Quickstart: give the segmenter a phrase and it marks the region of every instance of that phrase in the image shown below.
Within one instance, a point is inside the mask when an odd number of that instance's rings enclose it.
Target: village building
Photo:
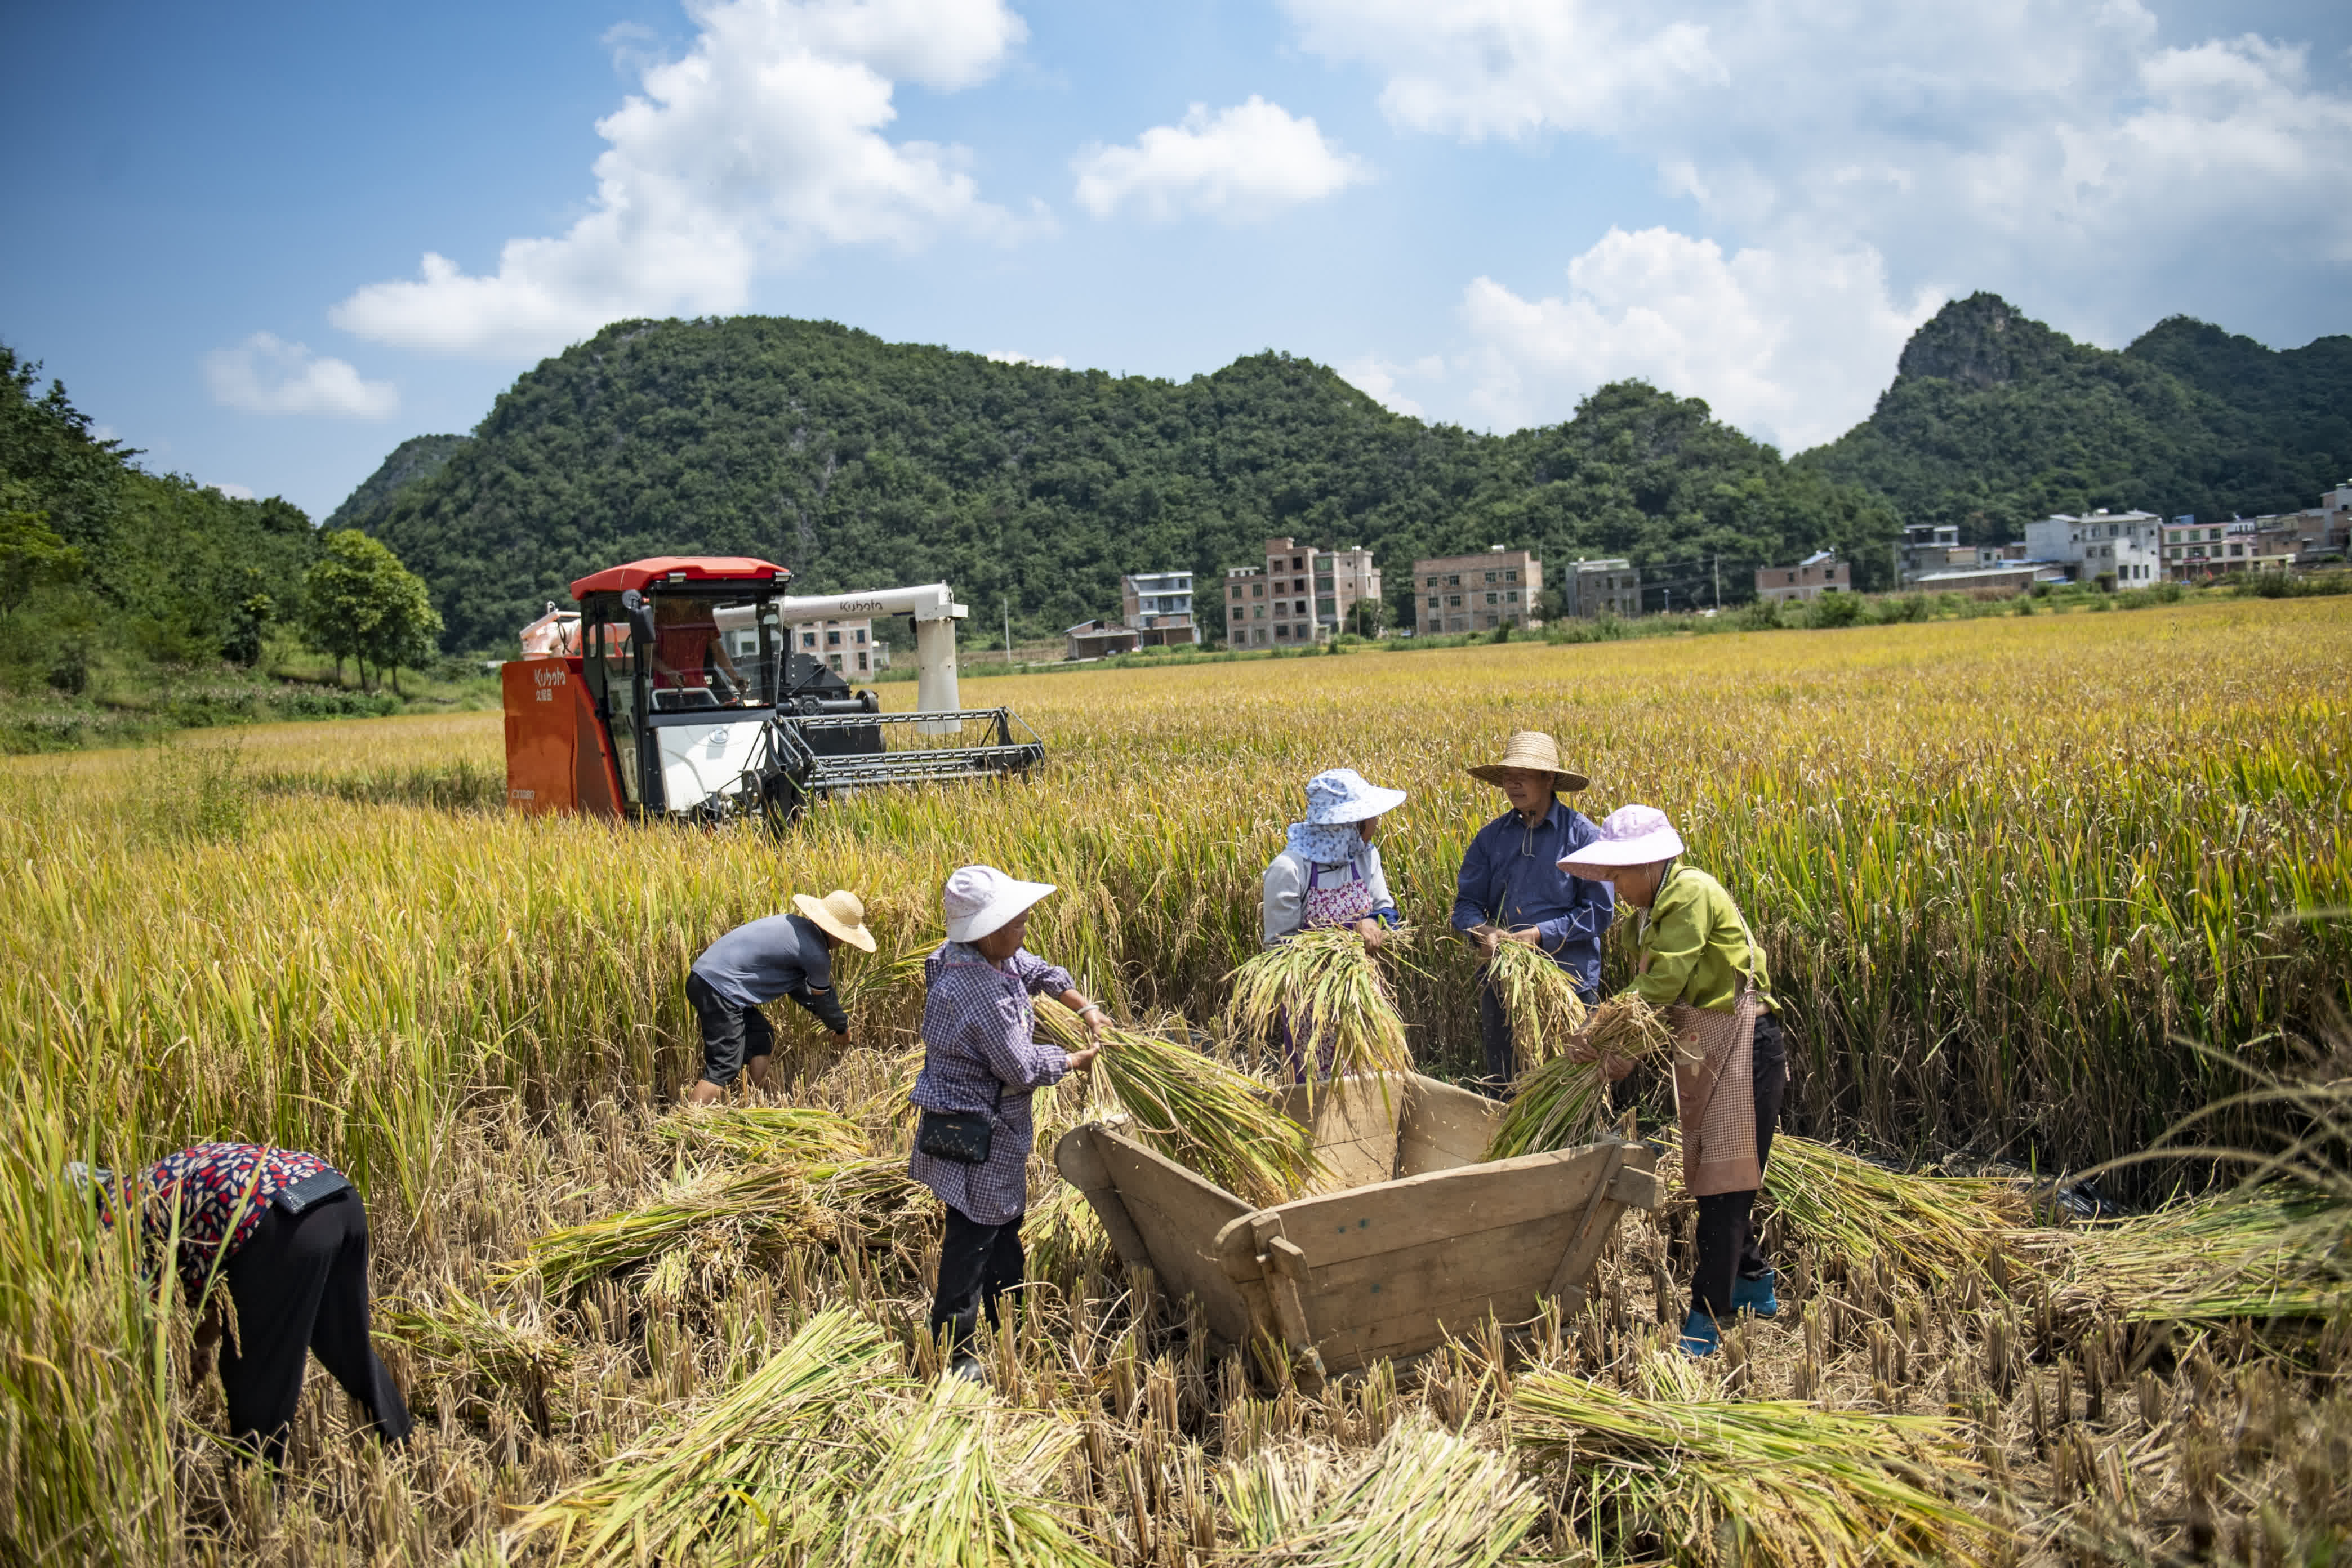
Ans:
[[[1342,551],[1320,551],[1284,537],[1266,541],[1264,566],[1228,567],[1224,582],[1227,646],[1234,647],[1288,647],[1327,640],[1344,629],[1359,603],[1380,600],[1381,578],[1370,551],[1356,545]]]
[[[1573,594],[1570,601],[1573,613],[1580,617],[1591,618],[1605,614],[1631,617],[1641,614],[1641,580],[1639,571],[1625,557],[1577,561],[1572,569]]]
[[[2140,587],[2163,578],[2167,563],[2164,536],[2170,529],[2158,515],[2141,510],[2113,512],[2101,509],[2079,517],[2060,513],[2026,524],[2026,559],[2060,563],[2070,581],[2087,584],[2104,582],[2112,588]]]
[[[1829,594],[1852,592],[1851,563],[1837,559],[1832,551],[1819,551],[1792,566],[1759,567],[1755,571],[1755,586],[1758,599],[1769,603],[1813,600]]]
[[[1508,625],[1536,628],[1543,624],[1536,616],[1542,585],[1542,564],[1529,552],[1496,545],[1482,553],[1417,560],[1413,568],[1417,630],[1423,635],[1475,632]]]
[[[1188,570],[1124,575],[1121,579],[1122,618],[1126,626],[1139,632],[1141,647],[1197,645],[1201,639],[1193,608],[1193,574]]]

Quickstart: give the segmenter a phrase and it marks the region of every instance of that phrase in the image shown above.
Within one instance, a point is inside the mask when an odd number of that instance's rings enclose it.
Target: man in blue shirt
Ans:
[[[1521,941],[1538,947],[1574,977],[1580,993],[1589,1004],[1598,998],[1601,941],[1614,913],[1611,886],[1573,877],[1557,868],[1561,858],[1599,837],[1595,825],[1557,797],[1585,788],[1587,777],[1560,767],[1556,742],[1549,735],[1524,731],[1511,736],[1501,762],[1469,768],[1472,776],[1501,787],[1512,808],[1479,830],[1465,852],[1450,924],[1477,940],[1489,957],[1499,941]],[[1494,986],[1481,980],[1480,1013],[1488,1092],[1507,1095],[1516,1075],[1516,1058],[1507,1017]]]

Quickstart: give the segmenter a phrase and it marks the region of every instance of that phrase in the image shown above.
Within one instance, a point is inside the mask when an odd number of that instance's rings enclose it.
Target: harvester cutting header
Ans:
[[[960,707],[954,625],[968,613],[942,584],[807,598],[788,595],[789,568],[743,557],[655,557],[600,571],[570,585],[579,611],[551,611],[523,633],[523,658],[503,666],[509,803],[515,809],[715,822],[750,817],[783,823],[823,795],[860,787],[1024,773],[1043,758],[1043,743],[1008,709],[966,710]],[[914,616],[918,680],[915,711],[884,714],[872,689],[857,690],[819,658],[794,649],[788,627],[811,621],[903,614]]]

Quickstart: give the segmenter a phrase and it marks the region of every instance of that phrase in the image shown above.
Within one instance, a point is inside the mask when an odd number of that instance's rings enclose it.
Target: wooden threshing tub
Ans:
[[[1224,1342],[1242,1346],[1261,1333],[1301,1354],[1312,1374],[1334,1373],[1423,1352],[1493,1316],[1507,1325],[1533,1319],[1544,1296],[1576,1300],[1624,1206],[1656,1207],[1655,1152],[1649,1144],[1611,1137],[1584,1147],[1488,1163],[1480,1160],[1501,1109],[1480,1096],[1423,1076],[1352,1078],[1321,1087],[1310,1116],[1305,1085],[1286,1090],[1282,1109],[1308,1126],[1328,1173],[1308,1195],[1261,1210],[1098,1121],[1077,1127],[1059,1140],[1054,1156],[1058,1172],[1088,1199],[1127,1264],[1152,1269],[1162,1291],[1198,1298],[1211,1330]]]

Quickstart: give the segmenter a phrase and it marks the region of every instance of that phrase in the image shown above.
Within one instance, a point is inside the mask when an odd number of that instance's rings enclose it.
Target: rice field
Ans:
[[[2352,1521],[2352,1423],[2332,1388],[2341,1334],[2292,1334],[2263,1315],[2115,1300],[2084,1237],[1972,1247],[1953,1232],[1978,1192],[1916,1203],[1917,1225],[1861,1226],[1823,1192],[1888,1201],[1865,1173],[1794,1187],[1770,1227],[1784,1257],[1781,1320],[1738,1329],[1706,1368],[1660,1360],[1688,1274],[1685,1214],[1627,1224],[1591,1303],[1312,1395],[1213,1353],[1182,1307],[1126,1275],[1040,1167],[1032,1240],[1049,1277],[991,1350],[993,1401],[934,1398],[921,1331],[937,1218],[898,1173],[908,1130],[898,1114],[945,871],[975,858],[1058,884],[1029,941],[1139,1026],[1176,1015],[1214,1030],[1257,936],[1256,881],[1313,771],[1342,764],[1412,793],[1381,838],[1391,885],[1420,939],[1385,969],[1412,1052],[1441,1076],[1475,1071],[1475,952],[1443,935],[1460,849],[1502,802],[1462,773],[1518,728],[1549,729],[1594,783],[1579,805],[1660,805],[1743,905],[1769,955],[1796,1063],[1790,1127],[1902,1163],[2057,1173],[2141,1149],[2185,1113],[2342,1047],[2352,975],[2352,605],[2310,600],[1549,648],[1530,645],[966,682],[968,702],[1013,704],[1051,749],[1030,783],[836,802],[780,841],[505,816],[498,716],[275,726],[146,751],[9,763],[0,806],[0,1026],[12,1076],[0,1169],[0,1557],[29,1561],[1369,1563],[1416,1529],[1459,1562],[1867,1562],[1874,1529],[1908,1556],[2070,1561],[2203,1548],[2248,1563],[2297,1558]],[[419,1440],[396,1457],[352,1436],[341,1394],[314,1369],[289,1470],[274,1491],[216,1454],[220,1396],[173,1376],[187,1325],[142,1296],[51,1173],[74,1157],[129,1164],[214,1135],[316,1149],[367,1192],[389,1355],[420,1412]],[[844,966],[854,1046],[839,1058],[787,1006],[778,1100],[699,1129],[668,1114],[699,1061],[681,981],[694,952],[730,926],[840,884],[863,895],[883,951]],[[1805,1414],[1905,1416],[1899,1474],[1816,1466],[1784,1479],[1787,1514],[1729,1529],[1707,1454],[1768,1453]],[[2211,1142],[2258,1141],[2277,1110],[2250,1100],[2199,1130]],[[2141,1196],[2179,1173],[2159,1166],[2108,1181]],[[2226,1283],[2269,1277],[2237,1236]],[[2291,1248],[2334,1257],[2298,1210]],[[822,1500],[862,1495],[876,1506],[845,1522]],[[1635,1074],[1645,1125],[1671,1119]],[[1708,1413],[1769,1394],[1744,1425]],[[1716,1444],[1656,1444],[1683,1423]]]

